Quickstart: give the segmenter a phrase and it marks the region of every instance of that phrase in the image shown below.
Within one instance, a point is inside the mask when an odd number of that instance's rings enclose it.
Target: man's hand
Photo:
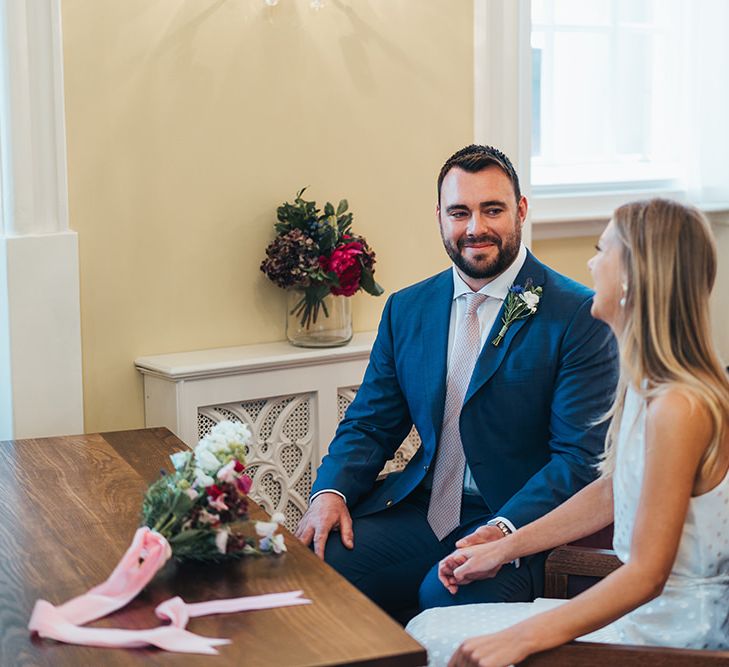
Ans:
[[[296,528],[295,535],[303,544],[307,546],[314,542],[314,551],[319,558],[324,559],[324,553],[326,541],[330,532],[335,529],[339,529],[341,540],[344,546],[349,549],[353,549],[353,532],[351,515],[342,497],[335,493],[325,492],[319,495],[313,500]]]
[[[494,577],[504,563],[509,561],[502,552],[497,541],[504,537],[502,531],[495,526],[482,526],[473,533],[455,543],[458,549],[439,562],[438,578],[447,590],[452,594],[456,593],[459,586],[468,584],[473,581]]]

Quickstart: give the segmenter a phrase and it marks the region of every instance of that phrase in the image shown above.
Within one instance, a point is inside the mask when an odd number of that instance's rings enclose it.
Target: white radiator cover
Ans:
[[[366,369],[375,332],[356,333],[349,345],[340,348],[310,349],[294,347],[287,343],[274,343],[141,357],[134,363],[144,377],[145,423],[147,427],[166,426],[191,448],[217,423],[226,419],[247,423],[253,435],[246,462],[254,483],[250,495],[270,513],[283,511],[288,529],[294,529],[305,510],[316,470],[329,445],[338,424],[355,395]],[[414,429],[382,472],[401,469],[421,442]]]

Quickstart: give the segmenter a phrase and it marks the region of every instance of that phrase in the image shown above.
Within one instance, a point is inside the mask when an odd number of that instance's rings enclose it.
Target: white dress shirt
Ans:
[[[479,321],[481,340],[481,348],[488,343],[487,338],[494,324],[508,293],[523,265],[526,259],[526,249],[522,243],[515,260],[505,271],[477,292],[490,297],[481,304],[477,311]],[[453,300],[451,310],[448,343],[448,365],[450,366],[451,355],[456,332],[462,321],[466,306],[466,299],[460,297],[473,291],[463,280],[454,265],[452,270],[454,286]],[[464,492],[477,495],[480,493],[473,479],[468,465],[466,465],[464,480]],[[506,520],[505,523],[513,530],[513,526]]]
[[[481,348],[490,342],[487,339],[511,287],[522,268],[527,256],[526,247],[522,244],[515,260],[505,271],[478,291],[488,297],[477,310],[477,315],[479,320],[481,339]],[[457,328],[460,324],[465,313],[466,299],[460,297],[473,291],[463,280],[454,265],[453,270],[454,291],[449,329],[448,346],[448,364],[450,364],[451,354]],[[480,494],[467,463],[464,474],[464,493],[476,495]],[[516,529],[512,522],[506,517],[498,516],[489,521],[489,526],[501,521],[507,525],[513,533]],[[518,558],[514,565],[519,566]]]

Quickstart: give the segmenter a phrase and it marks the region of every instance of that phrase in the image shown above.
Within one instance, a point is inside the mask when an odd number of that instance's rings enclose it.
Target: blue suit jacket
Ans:
[[[617,376],[616,344],[608,327],[590,316],[592,291],[541,264],[530,252],[515,282],[523,285],[528,277],[544,288],[536,314],[512,324],[498,348],[490,343],[502,326],[500,313],[476,363],[460,417],[461,440],[474,479],[492,515],[504,516],[518,527],[545,514],[595,478],[594,459],[603,449],[606,425],[591,425],[610,407]],[[422,481],[433,462],[443,420],[448,336],[453,288],[451,269],[392,295],[386,304],[363,383],[340,425],[318,472],[312,493],[329,488],[343,492],[354,517],[382,511],[404,499]],[[415,424],[423,444],[402,472],[389,475],[383,484],[375,485],[376,476]]]

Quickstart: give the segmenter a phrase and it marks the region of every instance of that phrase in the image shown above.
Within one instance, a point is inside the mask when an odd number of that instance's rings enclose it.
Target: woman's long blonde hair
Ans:
[[[616,210],[613,219],[617,235],[622,247],[622,263],[625,279],[623,327],[619,336],[620,374],[615,401],[607,416],[612,419],[607,435],[605,452],[599,468],[603,475],[611,475],[615,467],[615,448],[628,385],[638,388],[648,401],[670,388],[683,390],[691,400],[697,400],[709,410],[713,426],[711,440],[700,463],[699,476],[709,475],[719,463],[720,447],[729,422],[729,378],[720,361],[712,340],[709,311],[709,296],[715,280],[717,263],[716,247],[710,225],[705,216],[696,209],[668,200],[654,199],[626,204]]]

